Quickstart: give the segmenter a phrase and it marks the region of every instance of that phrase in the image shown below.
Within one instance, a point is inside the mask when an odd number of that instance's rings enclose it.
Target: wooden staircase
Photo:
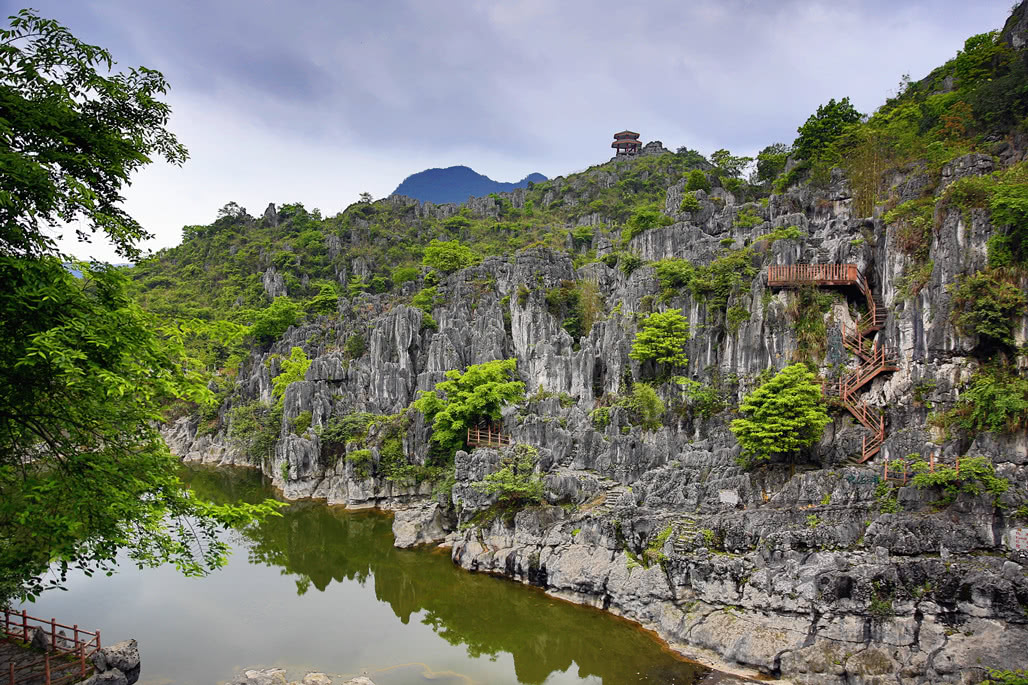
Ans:
[[[885,325],[886,311],[880,299],[875,296],[855,264],[810,264],[804,265],[770,266],[768,273],[768,287],[829,286],[856,286],[867,299],[868,312],[857,320],[855,328],[842,325],[842,343],[859,359],[857,368],[837,381],[823,384],[823,394],[838,397],[845,408],[864,426],[872,432],[871,438],[864,437],[860,458],[851,458],[849,463],[862,464],[879,452],[885,437],[885,421],[879,412],[870,408],[856,393],[880,374],[898,370],[898,356],[874,339],[875,334]]]

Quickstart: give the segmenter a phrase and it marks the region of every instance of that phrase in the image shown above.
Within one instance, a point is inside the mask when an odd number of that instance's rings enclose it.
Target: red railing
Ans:
[[[884,465],[883,478],[886,481],[898,481],[905,485],[908,481],[909,472],[905,461],[901,461],[902,467],[902,472],[897,476],[895,470],[890,474],[890,466],[887,460]],[[936,464],[936,456],[933,452],[929,458],[929,472],[934,472]],[[960,458],[958,457],[955,464],[955,469],[957,476],[959,476],[960,462]]]
[[[770,266],[768,272],[768,286],[777,287],[796,285],[858,285],[863,290],[867,289],[866,283],[860,274],[856,264],[797,264]]]
[[[30,642],[36,628],[42,628],[48,639],[50,653],[41,659],[17,665],[13,663],[8,664],[7,685],[18,685],[22,683],[44,683],[48,685],[76,682],[85,678],[93,666],[86,659],[101,648],[100,630],[93,632],[78,628],[77,624],[71,626],[59,623],[53,618],[48,620],[29,616],[25,610],[19,612],[3,609],[3,637]],[[71,631],[68,635],[59,628]]]
[[[470,447],[500,447],[509,446],[513,444],[512,438],[509,434],[505,434],[497,429],[493,429],[491,426],[484,429],[480,427],[468,428],[467,435],[467,445]]]
[[[857,369],[838,381],[830,384],[823,381],[822,387],[825,395],[838,395],[846,408],[858,421],[873,433],[870,437],[865,436],[862,442],[861,457],[857,463],[863,463],[880,451],[885,438],[884,418],[874,413],[861,401],[853,397],[856,391],[882,372],[896,370],[897,358],[878,343],[866,338],[865,334],[880,330],[885,324],[886,312],[875,298],[865,278],[855,264],[799,264],[770,266],[768,270],[768,287],[786,287],[804,285],[857,285],[868,302],[868,312],[858,319],[852,332],[847,326],[842,325],[842,343],[860,359]]]

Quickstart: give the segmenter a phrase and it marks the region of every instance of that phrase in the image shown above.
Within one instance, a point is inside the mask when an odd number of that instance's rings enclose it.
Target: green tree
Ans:
[[[301,347],[295,346],[291,348],[290,357],[281,360],[281,372],[272,379],[272,397],[281,402],[289,385],[304,380],[306,372],[310,366],[311,361]]]
[[[759,152],[757,157],[756,174],[757,180],[761,182],[769,182],[775,180],[779,174],[783,172],[789,155],[792,151],[790,147],[782,143],[775,143],[766,147]]]
[[[977,334],[983,341],[1013,347],[1016,343],[1014,337],[1015,321],[1024,314],[1028,299],[1013,278],[1000,269],[990,269],[957,279],[953,293],[954,308],[952,314],[953,321],[964,334]]]
[[[103,77],[97,69],[111,70],[112,58],[104,49],[79,42],[61,25],[24,9],[0,35],[0,295],[0,555],[0,605],[63,583],[68,568],[113,569],[120,551],[142,566],[171,562],[190,575],[224,564],[228,546],[217,535],[218,527],[243,524],[272,512],[271,504],[223,506],[198,501],[182,488],[176,474],[178,464],[160,436],[161,409],[176,400],[211,402],[211,394],[186,363],[180,330],[161,327],[133,302],[122,271],[102,264],[78,265],[83,278],[72,278],[45,229],[75,220],[82,220],[81,239],[101,230],[125,259],[139,256],[138,242],[149,235],[119,207],[121,187],[132,172],[157,155],[177,164],[186,158],[185,150],[165,127],[169,108],[156,98],[166,87],[161,73],[143,68]]]
[[[538,456],[537,449],[529,445],[519,444],[514,446],[513,450],[502,458],[500,464],[501,468],[495,472],[485,476],[484,480],[471,484],[476,488],[490,495],[496,495],[499,503],[506,506],[518,508],[543,502],[544,487],[541,477],[534,471]]]
[[[686,190],[690,191],[697,190],[703,190],[708,193],[711,189],[711,185],[705,173],[699,169],[693,169],[689,174],[686,185]]]
[[[701,210],[701,204],[693,192],[687,192],[683,194],[679,209],[681,212],[695,212]]]
[[[337,309],[339,296],[337,287],[333,282],[324,281],[318,284],[318,294],[313,297],[306,305],[307,311],[313,314],[330,315],[335,313]]]
[[[747,467],[759,462],[766,461],[777,455],[793,454],[816,443],[821,437],[824,427],[830,422],[816,377],[802,364],[797,363],[786,367],[747,396],[738,409],[745,417],[732,421],[730,428],[743,449],[741,463]]]
[[[734,156],[726,149],[720,149],[711,154],[711,161],[718,169],[720,175],[730,178],[739,178],[747,165],[753,161],[753,158],[744,156]]]
[[[656,204],[650,204],[638,208],[626,222],[625,240],[630,240],[645,231],[656,227],[669,225],[673,223],[673,219],[665,215]]]
[[[665,409],[665,405],[651,385],[642,382],[638,382],[632,385],[632,394],[624,400],[624,406],[632,412],[637,422],[647,431],[655,431],[661,427],[661,416]]]
[[[433,391],[423,391],[412,406],[423,413],[433,428],[431,440],[439,445],[449,457],[465,446],[466,429],[484,420],[497,421],[501,418],[501,410],[503,406],[524,401],[524,383],[515,379],[516,359],[505,359],[469,366],[465,372],[451,370],[446,372],[446,380],[438,383]]]
[[[959,462],[959,469],[944,464],[935,466],[934,471],[929,463],[922,460],[915,461],[910,469],[915,474],[910,484],[919,489],[939,487],[945,491],[944,500],[951,503],[961,492],[976,495],[988,491],[997,497],[1008,490],[1010,483],[1004,478],[996,476],[993,462],[988,457],[962,457]]]
[[[285,296],[279,296],[265,309],[258,312],[250,329],[251,335],[258,341],[262,343],[270,343],[277,339],[291,326],[296,324],[299,319],[300,311],[297,304]]]
[[[422,263],[443,273],[450,273],[472,265],[478,262],[480,258],[472,249],[456,240],[444,241],[433,239],[426,248]]]
[[[1028,379],[1001,365],[997,364],[983,367],[975,373],[962,393],[956,407],[947,413],[947,418],[953,418],[959,426],[970,431],[989,431],[1014,433],[1028,427]]]
[[[816,160],[822,158],[831,145],[841,136],[849,125],[859,122],[862,116],[850,103],[849,98],[845,97],[839,103],[832,99],[826,104],[819,106],[815,114],[811,115],[802,126],[798,128],[799,137],[794,141],[793,148],[796,158],[804,160]]]
[[[673,310],[652,313],[643,320],[633,342],[632,350],[629,355],[632,359],[642,362],[650,360],[676,367],[684,367],[689,363],[683,349],[689,338],[689,327],[688,322],[679,310]]]
[[[52,253],[56,244],[42,229],[60,229],[63,225],[84,219],[83,227],[75,230],[83,241],[98,230],[106,234],[122,255],[133,260],[140,255],[136,242],[152,236],[120,207],[122,187],[132,173],[158,156],[175,165],[187,160],[187,151],[166,127],[171,108],[156,98],[168,88],[162,73],[142,67],[104,76],[97,69],[109,71],[114,63],[108,50],[80,42],[57,22],[40,17],[28,9],[10,17],[10,28],[0,30],[0,203],[0,250],[9,255],[38,256]]]

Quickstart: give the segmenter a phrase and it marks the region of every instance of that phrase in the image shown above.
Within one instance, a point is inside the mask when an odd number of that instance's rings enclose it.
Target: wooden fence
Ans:
[[[902,472],[897,472],[894,468],[890,473],[890,466],[887,460],[884,466],[883,480],[888,481],[895,481],[905,485],[910,478],[911,472],[907,469],[907,464],[905,460],[900,460],[902,467]],[[937,463],[935,452],[929,455],[929,472],[935,472]],[[955,472],[959,477],[960,469],[960,458],[958,457],[955,463]]]
[[[513,441],[511,436],[489,426],[484,428],[480,427],[468,428],[467,435],[467,445],[470,447],[501,447],[513,445]]]
[[[7,685],[42,683],[46,685],[59,685],[76,682],[85,679],[93,665],[86,660],[101,648],[100,630],[90,631],[79,628],[77,624],[71,626],[59,623],[53,618],[48,620],[30,616],[23,609],[19,612],[3,609],[3,637],[30,643],[37,628],[42,628],[47,638],[49,652],[41,659],[20,664],[8,663]]]

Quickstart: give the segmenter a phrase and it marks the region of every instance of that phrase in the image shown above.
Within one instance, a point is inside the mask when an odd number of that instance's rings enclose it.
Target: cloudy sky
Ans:
[[[362,190],[382,198],[407,175],[426,168],[465,164],[500,181],[518,180],[534,170],[554,178],[609,159],[611,134],[627,127],[672,149],[684,145],[706,154],[720,148],[751,155],[771,142],[792,142],[798,125],[827,99],[848,96],[860,111],[871,112],[893,93],[904,72],[917,79],[955,54],[968,36],[1003,26],[1012,0],[659,0],[631,3],[602,0],[129,0],[23,0],[69,27],[78,38],[107,47],[122,67],[142,65],[161,70],[171,85],[172,127],[192,156],[182,169],[158,163],[139,173],[125,193],[127,209],[158,237],[149,246],[155,249],[179,243],[182,225],[211,223],[219,207],[234,200],[256,215],[269,203],[300,202],[331,216],[355,201]],[[110,249],[97,242],[83,246],[66,245],[79,256],[115,259]],[[0,0],[6,17],[22,5]]]

